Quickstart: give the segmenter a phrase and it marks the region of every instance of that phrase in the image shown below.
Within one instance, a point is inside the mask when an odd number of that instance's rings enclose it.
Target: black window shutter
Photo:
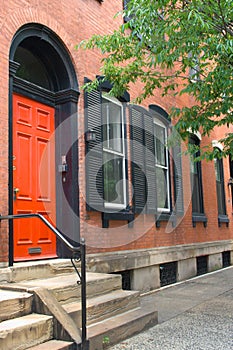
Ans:
[[[104,207],[103,182],[103,169],[102,167],[103,163],[102,140],[102,121],[101,98],[101,92],[96,90],[90,91],[85,91],[84,96],[85,118],[85,131],[94,130],[96,134],[96,141],[92,141],[86,142],[86,196],[87,210],[94,210],[103,211]],[[85,83],[89,82],[89,79],[85,78]]]
[[[180,144],[178,142],[173,148],[173,160],[174,180],[174,184],[175,204],[175,209],[174,207],[175,213],[179,216],[183,216],[184,214],[183,192],[182,169],[182,153]]]
[[[155,156],[154,133],[154,125],[152,116],[148,113],[143,114],[144,129],[145,151],[145,163],[146,173],[147,195],[147,213],[155,214],[157,211],[157,200],[156,179]]]
[[[132,169],[132,177],[134,196],[134,211],[137,213],[142,212],[155,214],[157,210],[157,201],[156,182],[154,148],[154,130],[153,119],[149,112],[140,107],[130,106],[131,136],[132,141],[131,144],[131,151],[133,164]]]
[[[137,109],[130,105],[130,113],[131,135],[131,144],[132,166],[132,171],[133,193],[134,210],[137,214],[145,210],[146,198],[146,185],[145,168],[144,139],[143,120],[143,116],[141,112]]]

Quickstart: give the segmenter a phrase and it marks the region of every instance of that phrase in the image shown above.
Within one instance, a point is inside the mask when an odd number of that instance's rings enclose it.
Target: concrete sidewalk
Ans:
[[[219,270],[215,272],[200,276],[187,281],[163,288],[155,292],[145,295],[142,299],[145,308],[149,308],[155,304],[158,311],[158,318],[159,324],[142,333],[131,338],[109,349],[114,350],[120,350],[124,349],[133,350],[152,350],[156,349],[163,350],[233,350],[233,265],[231,267]]]

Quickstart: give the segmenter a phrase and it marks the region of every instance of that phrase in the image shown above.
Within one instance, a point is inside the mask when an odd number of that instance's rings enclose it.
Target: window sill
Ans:
[[[134,215],[134,213],[124,210],[125,211],[115,212],[117,213],[107,212],[103,212],[102,215],[102,227],[104,228],[108,228],[109,226],[109,221],[112,220],[116,220],[127,221],[128,223],[128,227],[131,228],[133,227]]]
[[[229,227],[229,221],[230,221],[227,215],[218,215],[218,226],[221,227],[221,224],[224,223],[226,224],[226,227]]]
[[[192,217],[192,223],[193,227],[196,227],[196,223],[198,222],[202,222],[205,228],[206,226],[207,228],[207,224],[208,220],[207,217],[203,214],[193,214]]]
[[[176,216],[170,213],[164,213],[166,212],[159,214],[155,216],[155,220],[156,228],[159,228],[160,227],[160,223],[164,221],[171,221],[172,225],[172,227],[175,227],[176,225]]]

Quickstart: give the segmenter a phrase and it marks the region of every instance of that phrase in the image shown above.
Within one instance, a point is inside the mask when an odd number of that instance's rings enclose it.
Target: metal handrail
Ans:
[[[82,337],[81,350],[89,350],[89,342],[87,339],[86,316],[86,257],[86,253],[85,240],[81,239],[79,246],[74,246],[64,237],[62,233],[49,222],[43,215],[35,213],[30,213],[28,214],[0,215],[0,220],[10,220],[28,218],[37,218],[44,222],[45,225],[56,235],[58,239],[64,243],[69,250],[75,253],[79,253],[81,264],[81,277],[79,273],[78,273],[81,283],[81,293],[82,315]],[[71,261],[74,267],[73,259],[72,257]],[[75,268],[75,269],[77,273],[77,269]]]
[[[73,246],[61,233],[58,229],[53,226],[43,215],[35,213],[27,213],[29,214],[25,214],[5,215],[0,215],[0,221],[3,220],[19,219],[26,218],[34,218],[34,217],[38,218],[44,222],[45,224],[58,238],[60,240],[66,245],[68,249],[74,252],[80,252],[80,245],[77,247]]]

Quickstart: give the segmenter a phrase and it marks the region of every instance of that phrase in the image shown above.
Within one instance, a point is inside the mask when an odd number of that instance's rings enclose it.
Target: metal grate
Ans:
[[[160,264],[160,285],[161,287],[164,286],[178,282],[177,281],[177,262],[172,262],[168,263]]]
[[[198,276],[204,274],[208,272],[208,256],[200,256],[196,258],[197,266],[197,274]]]
[[[231,260],[230,251],[226,251],[222,252],[222,264],[223,268],[227,267],[231,265]]]

